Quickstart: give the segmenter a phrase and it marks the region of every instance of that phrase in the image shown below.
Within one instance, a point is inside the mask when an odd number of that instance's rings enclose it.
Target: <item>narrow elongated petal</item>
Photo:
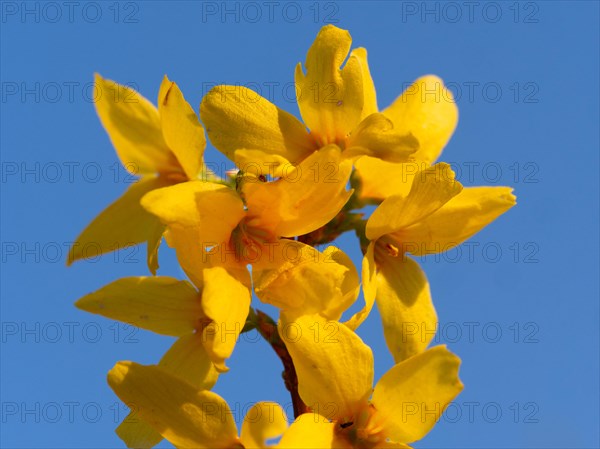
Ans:
[[[175,229],[183,229],[192,228],[197,230],[197,239],[206,242],[220,243],[228,241],[231,233],[245,214],[242,201],[235,191],[223,185],[209,182],[195,181],[178,184],[165,188],[152,191],[142,199],[141,204],[146,210],[160,218],[164,224]]]
[[[83,310],[128,323],[138,327],[166,335],[179,336],[191,333],[199,324],[202,313],[198,291],[187,282],[168,277],[130,277],[117,280],[105,286],[96,292],[88,294],[75,303],[77,307]]]
[[[307,315],[288,322],[283,315],[279,325],[279,332],[287,347],[294,363],[298,377],[300,395],[303,401],[314,410],[329,419],[344,423],[352,419],[354,415],[366,402],[372,390],[373,378],[373,356],[370,348],[351,330],[339,322],[327,320],[319,315]]]
[[[399,163],[409,161],[419,146],[419,142],[412,134],[403,132],[398,132],[390,120],[382,114],[378,113],[374,113],[364,119],[352,133],[347,140],[344,155],[353,158],[360,156],[372,156],[386,161]]]
[[[267,447],[266,440],[281,436],[287,428],[287,420],[285,412],[281,406],[274,402],[259,402],[250,408],[246,414],[242,426],[240,439],[245,449],[263,449]]]
[[[163,136],[168,147],[173,152],[186,176],[190,180],[196,180],[201,171],[203,163],[203,155],[206,143],[203,129],[194,110],[184,98],[182,93],[177,84],[171,81],[165,75],[159,92],[158,105]]]
[[[154,276],[159,268],[158,257],[158,252],[165,230],[165,226],[161,224],[154,227],[154,232],[148,237],[147,242],[147,264],[150,271]]]
[[[360,118],[362,120],[373,113],[377,113],[378,111],[375,86],[369,68],[367,58],[367,50],[364,48],[358,48],[351,51],[351,57],[356,57],[360,64],[362,76],[364,101],[363,108]]]
[[[427,218],[409,227],[398,232],[395,236],[405,242],[409,242],[412,254],[419,255],[443,252],[456,246],[468,239],[516,204],[516,199],[510,187],[467,187],[459,194]]]
[[[432,300],[428,281],[424,273],[416,262],[403,254],[393,257],[382,251],[378,251],[377,256],[378,265],[376,303],[381,316],[386,343],[396,363],[425,350],[433,338],[437,330],[437,317]]]
[[[170,373],[189,383],[199,390],[210,390],[218,378],[218,373],[203,347],[200,333],[193,333],[179,338],[161,359],[158,366]],[[149,423],[138,417],[135,408],[123,421],[116,430],[117,435],[123,440],[128,447],[135,448],[152,448],[163,439],[162,435],[158,432]]]
[[[177,171],[178,164],[163,138],[158,110],[145,98],[133,89],[103,78],[96,73],[94,94],[96,110],[101,121],[108,134],[123,165],[130,173],[138,175]]]
[[[383,201],[369,218],[366,229],[366,237],[372,240],[407,227],[425,218],[430,215],[460,193],[462,186],[459,182],[455,180],[455,175],[448,164],[440,163],[421,172],[414,177],[411,189],[407,197],[394,196]]]
[[[254,264],[252,273],[255,292],[261,301],[280,307],[290,317],[318,313],[332,320],[338,320],[342,314],[357,298],[359,287],[359,279],[357,271],[349,257],[340,250],[332,246],[321,252],[312,247],[297,241],[281,239],[277,247],[273,248],[273,257],[268,264]],[[260,266],[267,266],[263,270]]]
[[[458,376],[460,359],[449,351],[443,346],[438,346],[410,358],[396,365],[385,374],[376,385],[371,402],[375,407],[379,418],[385,422],[384,426],[389,437],[393,441],[404,443],[409,443],[423,438],[435,424],[448,404],[462,391],[463,386]]]
[[[370,313],[375,302],[377,288],[376,277],[376,270],[374,254],[375,243],[371,242],[368,247],[362,262],[362,286],[365,303],[365,306],[358,312],[352,316],[349,320],[344,323],[350,329],[355,330],[363,323]]]
[[[140,204],[141,198],[149,192],[167,185],[165,180],[160,178],[146,177],[131,185],[123,195],[99,214],[80,234],[71,248],[68,255],[67,266],[75,261],[104,254],[133,245],[145,242],[156,242],[156,234],[162,234],[163,226],[157,218],[145,210]]]
[[[250,277],[248,271],[229,271],[221,266],[204,269],[204,286],[202,294],[202,308],[205,315],[213,321],[203,329],[202,341],[213,362],[218,370],[222,372],[228,370],[225,364],[225,360],[230,357],[248,316],[251,298]]]
[[[410,133],[416,137],[419,142],[419,151],[414,155],[417,160],[421,160],[431,164],[438,158],[453,133],[458,121],[458,110],[451,92],[437,76],[429,75],[418,79],[382,113],[387,116],[393,121],[395,129],[399,132]]]
[[[418,171],[428,168],[427,164],[423,162],[394,163],[385,161],[374,157],[363,156],[354,162],[355,165],[356,175],[360,181],[361,188],[359,192],[360,198],[368,198],[380,200],[384,200],[389,197],[396,195],[404,197],[408,195],[412,185],[413,178]]]
[[[230,410],[225,401],[218,395],[209,391],[199,391],[188,383],[156,366],[144,366],[131,362],[118,362],[108,375],[108,383],[118,396],[127,404],[134,408],[139,416],[151,425],[165,438],[177,447],[186,449],[199,448],[230,448],[237,444],[237,429]]]
[[[299,416],[291,425],[285,433],[276,447],[280,449],[306,449],[310,448],[329,449],[350,449],[350,444],[337,437],[335,431],[336,424],[325,420],[321,415],[311,413],[307,413]]]
[[[340,29],[332,25],[327,25],[321,29],[307,54],[305,65],[306,73],[303,73],[302,64],[297,65],[295,74],[296,90],[299,108],[304,121],[313,134],[317,136],[321,144],[334,143],[343,139],[350,133],[359,122],[363,111],[364,99],[361,61],[357,54],[351,55],[343,68],[341,67],[349,52],[352,40],[348,31]]]
[[[333,144],[314,153],[300,164],[287,170],[279,180],[272,182],[247,182],[243,187],[249,214],[259,228],[270,229],[277,236],[290,237],[306,234],[326,224],[339,212],[353,193],[345,189],[352,170],[351,161],[342,159],[340,149]]]
[[[200,114],[210,140],[213,145],[230,159],[235,161],[235,150],[260,150],[266,153],[281,156],[290,161],[297,163],[316,149],[304,125],[292,115],[280,109],[257,93],[245,87],[221,85],[215,87],[203,98],[200,108]],[[264,173],[268,173],[268,167],[264,167]]]

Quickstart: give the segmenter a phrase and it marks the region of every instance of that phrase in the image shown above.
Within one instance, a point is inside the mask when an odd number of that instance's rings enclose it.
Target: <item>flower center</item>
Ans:
[[[312,137],[315,147],[317,150],[322,148],[329,144],[333,144],[337,145],[342,152],[346,147],[347,136],[337,135],[333,138],[313,132],[311,132],[310,135]]]
[[[232,231],[230,244],[235,252],[236,258],[247,263],[254,263],[262,254],[264,244],[273,242],[277,239],[270,231],[256,225],[256,219],[247,216],[242,219],[236,228]]]
[[[390,235],[386,235],[377,240],[375,247],[375,259],[378,264],[384,263],[384,261],[390,257],[404,257],[404,248],[401,242],[394,238]]]
[[[166,180],[170,184],[176,184],[188,181],[188,177],[182,169],[178,170],[174,170],[162,172],[159,173],[159,178]]]
[[[372,449],[379,446],[386,441],[382,426],[378,423],[376,410],[372,405],[368,404],[358,412],[352,421],[348,421],[340,424],[336,427],[336,433],[350,443],[354,448],[361,449]]]

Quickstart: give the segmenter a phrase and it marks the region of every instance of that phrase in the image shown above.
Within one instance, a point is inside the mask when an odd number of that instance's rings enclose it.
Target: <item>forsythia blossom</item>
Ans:
[[[372,350],[353,332],[342,324],[314,316],[304,316],[295,322],[305,336],[287,344],[298,373],[300,395],[307,404],[311,404],[316,411],[327,410],[326,420],[308,416],[301,415],[281,441],[281,447],[300,447],[308,434],[314,439],[309,447],[346,448],[358,447],[363,448],[385,447],[387,443],[409,443],[420,439],[429,432],[447,405],[463,388],[458,376],[459,359],[442,346],[432,348],[394,365],[373,387],[374,368]],[[325,332],[328,328],[334,330],[328,332],[329,340],[314,341],[310,332]],[[333,408],[326,409],[327,404],[334,404]]]
[[[206,143],[203,129],[191,107],[185,100],[177,85],[164,77],[158,96],[158,109],[134,90],[96,75],[95,86],[96,109],[125,169],[133,175],[141,176],[140,180],[129,188],[124,195],[102,212],[81,234],[69,254],[68,264],[85,256],[81,250],[88,243],[93,243],[102,254],[131,245],[146,242],[148,247],[148,266],[154,275],[158,267],[157,252],[164,229],[160,222],[141,208],[140,199],[147,193],[158,188],[199,178],[203,171],[203,154]]]
[[[339,147],[344,158],[355,159],[360,156],[368,155],[394,162],[406,162],[419,146],[417,139],[408,132],[399,132],[385,116],[377,112],[374,86],[368,69],[366,49],[355,49],[348,58],[352,38],[348,32],[330,25],[322,29],[307,54],[304,74],[301,63],[296,67],[295,81],[298,106],[305,125],[290,114],[280,109],[250,89],[236,86],[218,86],[212,89],[203,100],[200,109],[201,117],[207,128],[209,137],[214,146],[242,167],[250,163],[262,168],[266,175],[289,163],[298,163],[314,152],[328,145],[335,145]],[[345,67],[339,68],[347,57]]]
[[[201,100],[200,120],[176,84],[165,77],[159,91],[157,108],[132,89],[96,75],[96,110],[126,170],[141,178],[81,232],[69,255],[68,264],[85,257],[80,248],[91,241],[104,253],[146,241],[148,249],[148,266],[153,276],[120,278],[76,301],[78,308],[178,339],[155,365],[144,366],[130,361],[119,362],[109,371],[108,382],[117,395],[136,412],[121,423],[116,432],[129,448],[151,448],[165,438],[178,448],[401,448],[424,437],[463,387],[458,375],[460,359],[442,345],[428,348],[438,321],[427,277],[412,256],[443,252],[465,241],[516,204],[510,187],[462,187],[448,163],[435,163],[456,127],[459,111],[441,79],[431,75],[420,78],[386,109],[379,111],[365,48],[350,50],[352,41],[349,32],[330,25],[323,27],[295,72],[296,94],[302,122],[249,89],[238,86],[217,85]],[[241,333],[254,329],[265,338],[284,364],[284,384],[291,394],[295,415],[290,424],[282,408],[274,402],[257,402],[246,414],[239,432],[226,400],[211,391],[220,375],[233,376],[226,364]],[[395,363],[374,385],[374,354],[356,333],[375,305],[380,311],[384,336]],[[211,143],[237,166],[236,175],[218,176],[205,167],[205,129]],[[157,275],[159,244],[164,237],[190,281]],[[355,231],[363,257],[360,274],[347,254],[333,245],[318,249],[314,245],[330,243],[346,231]],[[281,316],[274,320],[253,305],[253,293],[258,301],[278,307]],[[359,295],[362,286],[364,306],[353,314],[349,312]],[[369,203],[377,206],[368,218],[362,208]],[[298,334],[292,340],[285,330],[292,327]],[[426,338],[413,327],[424,325]]]

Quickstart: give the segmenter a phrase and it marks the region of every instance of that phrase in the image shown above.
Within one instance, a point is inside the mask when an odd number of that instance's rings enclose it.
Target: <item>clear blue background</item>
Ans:
[[[433,72],[446,80],[457,95],[461,123],[441,159],[453,163],[465,185],[513,185],[519,205],[472,239],[473,254],[464,246],[437,260],[433,256],[424,260],[442,326],[441,338],[463,359],[462,377],[466,387],[451,411],[417,447],[452,448],[590,448],[599,446],[598,336],[598,78],[598,2],[480,2],[471,9],[462,2],[441,3],[399,2],[277,3],[271,13],[264,3],[227,5],[233,12],[222,17],[222,2],[79,2],[71,8],[61,3],[2,2],[1,39],[2,260],[1,301],[2,340],[1,353],[2,448],[123,447],[113,430],[126,411],[105,383],[105,374],[118,359],[154,364],[173,341],[80,312],[71,305],[79,297],[121,276],[146,274],[145,248],[65,267],[66,246],[100,210],[119,196],[129,184],[96,115],[89,90],[94,71],[122,83],[132,83],[154,102],[164,73],[177,82],[196,111],[206,87],[216,83],[249,83],[286,110],[299,113],[286,87],[322,24],[332,22],[351,31],[355,46],[366,46],[381,108],[387,105],[416,77]],[[214,390],[229,400],[239,421],[249,402],[267,399],[290,403],[280,378],[280,363],[264,342],[242,340],[230,362],[232,373],[222,376]],[[377,378],[391,366],[375,313],[359,331],[376,353]],[[161,249],[161,275],[181,276],[170,249]],[[352,235],[339,242],[360,262]],[[225,162],[211,146],[206,156],[209,161]]]

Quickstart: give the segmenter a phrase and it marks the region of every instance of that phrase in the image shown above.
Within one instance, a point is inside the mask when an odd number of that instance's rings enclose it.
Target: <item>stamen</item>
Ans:
[[[393,257],[397,257],[399,253],[399,249],[394,245],[390,243],[388,243],[386,244],[386,248],[387,250],[389,255]]]

